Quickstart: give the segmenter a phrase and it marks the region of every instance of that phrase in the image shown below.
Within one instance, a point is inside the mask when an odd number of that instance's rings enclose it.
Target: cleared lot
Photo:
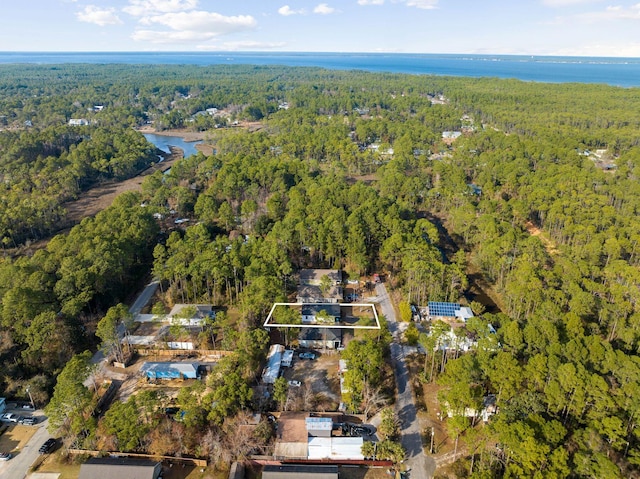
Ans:
[[[333,352],[324,352],[315,350],[311,352],[315,353],[316,359],[302,359],[296,354],[291,368],[283,368],[283,376],[290,381],[297,381],[301,382],[301,387],[291,387],[289,391],[294,390],[294,394],[305,396],[304,405],[300,405],[301,409],[311,409],[311,405],[308,396],[313,396],[313,404],[321,409],[328,410],[336,410],[341,400],[338,372],[339,353]]]

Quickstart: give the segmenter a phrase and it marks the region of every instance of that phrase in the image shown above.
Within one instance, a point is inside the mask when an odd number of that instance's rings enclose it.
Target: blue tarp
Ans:
[[[147,362],[142,365],[140,370],[144,375],[151,379],[197,379],[198,375],[198,363],[182,363],[160,362]]]

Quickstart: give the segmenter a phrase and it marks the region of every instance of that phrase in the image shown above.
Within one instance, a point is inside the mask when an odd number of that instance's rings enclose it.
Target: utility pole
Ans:
[[[26,391],[29,396],[32,407],[35,411],[35,405],[31,394],[30,393],[30,388],[28,387],[27,386]]]
[[[433,454],[434,443],[434,439],[435,435],[434,427],[432,425],[431,430],[431,439],[430,450],[430,454]]]

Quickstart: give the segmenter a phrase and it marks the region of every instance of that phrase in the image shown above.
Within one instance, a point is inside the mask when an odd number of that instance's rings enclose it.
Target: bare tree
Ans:
[[[387,398],[381,393],[381,387],[373,387],[366,383],[365,384],[362,393],[362,399],[361,403],[362,411],[365,416],[365,422],[369,421],[369,417],[373,415],[383,406],[387,403]]]

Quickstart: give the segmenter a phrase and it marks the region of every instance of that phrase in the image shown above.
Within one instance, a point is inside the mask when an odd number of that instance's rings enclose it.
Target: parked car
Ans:
[[[11,413],[4,413],[0,416],[0,420],[7,421],[8,421],[9,416],[11,416]]]
[[[39,452],[41,454],[46,454],[52,451],[56,444],[56,439],[52,438],[48,438],[43,445],[40,447]]]
[[[306,359],[313,360],[317,357],[316,356],[314,353],[304,352],[303,353],[299,353],[299,357],[302,359]]]
[[[10,460],[13,456],[12,457],[12,453],[0,453],[0,461],[6,461]]]
[[[7,414],[6,418],[9,422],[18,423],[23,417],[13,413],[8,413],[10,414]]]
[[[301,382],[296,380],[289,380],[288,383],[289,386],[294,387],[299,387],[301,386]]]
[[[37,418],[35,417],[28,417],[24,419],[22,423],[23,425],[32,426],[36,424],[37,424]]]

